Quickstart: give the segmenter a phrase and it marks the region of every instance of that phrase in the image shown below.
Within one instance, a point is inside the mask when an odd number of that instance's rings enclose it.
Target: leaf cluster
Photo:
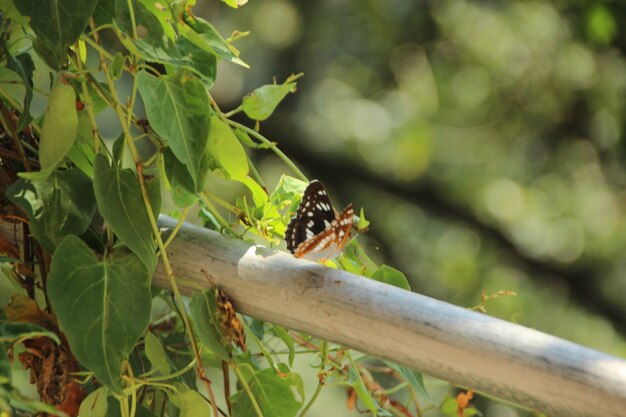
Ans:
[[[22,228],[22,247],[1,237],[2,280],[11,286],[13,297],[0,322],[0,382],[0,406],[9,412],[46,413],[50,415],[119,416],[302,416],[310,409],[324,386],[343,386],[373,415],[403,415],[405,408],[383,391],[367,368],[367,356],[356,357],[348,350],[272,324],[237,315],[227,295],[215,288],[196,292],[188,303],[181,295],[165,249],[176,233],[164,240],[157,226],[158,215],[165,210],[183,222],[191,210],[198,210],[206,226],[243,239],[259,240],[271,245],[280,244],[289,219],[296,210],[307,178],[258,128],[288,94],[295,92],[298,75],[260,87],[241,99],[241,106],[223,113],[211,95],[218,60],[247,67],[236,48],[209,23],[191,12],[194,1],[108,0],[2,0],[2,17],[0,89],[0,117],[3,132],[2,169],[7,208],[2,219]],[[409,290],[403,273],[387,266],[378,267],[355,241],[334,265]],[[254,164],[253,155],[272,151],[296,176],[284,175],[270,194]],[[427,397],[421,375],[391,363],[384,366],[419,410],[415,392]],[[35,381],[42,401],[27,400],[16,390],[12,364],[16,355]],[[319,378],[313,397],[306,398],[303,377],[293,369],[297,355],[310,355]],[[160,261],[169,279],[172,293],[151,288],[151,277]],[[205,372],[214,367],[223,374],[224,395],[217,397]],[[241,111],[256,125],[252,128],[231,118]],[[235,198],[215,183],[239,187]],[[47,104],[40,116],[32,105],[34,98]],[[54,395],[43,395],[53,382],[60,388]],[[114,141],[102,134],[114,124]],[[14,306],[20,299],[28,300],[28,308]],[[226,1],[227,6],[238,7],[242,2]],[[363,229],[368,224],[361,212]]]

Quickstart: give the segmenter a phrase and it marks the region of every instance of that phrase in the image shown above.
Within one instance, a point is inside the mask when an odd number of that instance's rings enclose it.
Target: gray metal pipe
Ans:
[[[365,278],[311,262],[296,259],[287,253],[245,243],[196,226],[184,225],[167,251],[182,291],[188,293],[213,285],[222,287],[242,313],[291,328],[383,358],[389,359],[435,377],[453,382],[554,416],[575,417],[592,416],[615,417],[626,416],[626,360],[581,346],[556,337]],[[166,288],[170,285],[160,266],[154,278],[156,284]],[[177,222],[163,215],[159,221],[166,234]]]

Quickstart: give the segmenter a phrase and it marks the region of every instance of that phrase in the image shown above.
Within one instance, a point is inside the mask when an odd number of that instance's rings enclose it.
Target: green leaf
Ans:
[[[78,126],[75,140],[72,147],[66,156],[77,167],[90,178],[93,177],[93,166],[95,155],[92,127],[88,116],[85,111],[79,113],[78,118]]]
[[[110,64],[109,71],[110,74],[113,79],[117,80],[121,77],[123,68],[124,60],[124,55],[120,52],[116,52]]]
[[[52,69],[60,71],[67,58],[67,48],[77,40],[83,31],[99,0],[19,0],[14,3],[22,15],[30,17],[30,27],[35,33],[37,37],[34,42],[34,47],[37,52]]]
[[[152,233],[152,229],[142,196],[142,192],[135,173],[128,169],[122,169],[116,166],[111,166],[104,155],[100,154],[96,156],[94,167],[94,189],[99,211],[121,241],[133,251],[141,260],[152,274],[156,265],[155,245]]]
[[[183,66],[191,70],[200,76],[206,87],[209,88],[213,85],[217,74],[217,59],[215,54],[206,51],[200,48],[186,38],[184,37],[179,37],[176,41],[174,50],[179,52],[179,58],[175,61],[179,66]]]
[[[40,337],[44,336],[53,339],[57,344],[61,343],[57,335],[41,326],[32,323],[18,322],[12,322],[5,320],[0,320],[0,343],[5,342],[13,342],[19,339],[26,339]]]
[[[170,148],[166,148],[163,152],[164,166],[166,177],[172,190],[172,198],[177,207],[187,207],[195,203],[198,199],[198,198],[194,191],[194,185],[193,180],[185,166],[180,162],[172,152]]]
[[[379,407],[378,405],[367,389],[358,371],[356,364],[351,359],[351,365],[349,369],[349,382],[350,384],[357,394],[358,397],[365,407],[371,412],[373,416],[378,416]]]
[[[3,19],[4,20],[6,19],[18,24],[21,26],[28,26],[29,23],[29,19],[21,15],[14,4],[17,3],[13,0],[0,0],[0,10],[2,11]]]
[[[301,197],[308,183],[299,179],[286,175],[282,175],[274,191],[270,197],[270,201],[276,206],[282,208],[289,204],[289,211],[295,213],[301,199]]]
[[[372,274],[371,278],[375,280],[395,286],[410,291],[410,286],[407,279],[404,274],[400,271],[387,265],[383,265]]]
[[[444,401],[439,408],[442,415],[449,417],[458,417],[458,403],[456,399],[447,395]],[[478,410],[474,406],[470,406],[464,409],[464,417],[471,417],[478,414]]]
[[[79,417],[107,417],[107,412],[108,406],[107,401],[108,391],[106,387],[100,387],[92,392],[84,399],[80,405],[79,412]]]
[[[209,101],[205,86],[187,70],[178,70],[173,77],[167,76],[155,77],[144,71],[140,72],[137,77],[138,87],[144,102],[148,119],[152,128],[166,141],[179,161],[185,165],[193,180],[196,192],[201,191],[208,171],[207,148],[207,141],[211,122]]]
[[[288,359],[290,367],[293,367],[293,363],[295,358],[295,346],[293,340],[286,330],[282,327],[277,325],[272,325],[271,330],[275,336],[279,338],[284,342],[287,347],[289,351],[289,355]]]
[[[157,62],[164,64],[168,64],[178,68],[185,68],[197,75],[204,84],[206,88],[212,87],[215,81],[217,69],[217,59],[215,55],[198,47],[183,37],[179,37],[174,44],[155,46],[151,45],[144,41],[127,39],[123,40],[124,45],[131,50],[136,49],[137,53],[145,59]]]
[[[37,240],[48,252],[52,253],[65,236],[72,234],[80,235],[86,231],[91,221],[96,207],[92,184],[89,178],[76,168],[63,171],[55,171],[42,182],[33,182],[20,179],[11,185],[6,192],[7,197],[25,211],[29,218],[31,232]]]
[[[260,341],[262,341],[264,337],[265,333],[265,322],[261,320],[253,318],[248,328]]]
[[[171,369],[166,353],[157,336],[151,332],[147,332],[145,336],[145,353],[152,366],[152,368],[160,373],[160,375],[170,375]]]
[[[221,0],[229,6],[236,9],[237,8],[246,4],[248,0]]]
[[[240,180],[250,190],[256,207],[263,207],[268,200],[268,196],[266,191],[254,180],[248,176]]]
[[[113,143],[111,150],[113,162],[117,165],[121,165],[124,157],[124,152],[126,144],[125,141],[125,135],[122,131],[118,137]]]
[[[281,375],[282,378],[286,378],[291,380],[292,384],[300,396],[302,403],[305,399],[304,382],[302,377],[299,373],[291,372],[291,368],[284,363],[278,363],[277,366],[279,370],[283,375]]]
[[[152,13],[140,2],[136,0],[132,0],[133,14],[135,21],[138,39],[152,46],[163,46],[167,40],[165,36],[164,28],[158,18]],[[115,22],[120,29],[130,38],[134,38],[131,16],[128,6],[128,0],[115,0]]]
[[[158,19],[160,25],[168,39],[173,40],[176,38],[176,33],[174,29],[171,24],[172,22],[172,10],[168,7],[163,5],[160,0],[139,0],[144,7],[153,15]]]
[[[19,119],[16,127],[16,131],[22,131],[32,120],[30,113],[30,106],[33,95],[33,73],[35,66],[30,54],[26,53],[21,53],[14,57],[11,55],[5,40],[3,40],[3,47],[7,62],[6,67],[18,74],[22,81],[25,89],[25,93],[22,112]]]
[[[295,92],[296,84],[294,81],[299,76],[292,76],[283,85],[265,85],[258,88],[248,95],[243,98],[242,108],[246,115],[252,119],[261,121],[265,120],[270,116],[281,101],[291,92]]]
[[[150,276],[145,266],[137,256],[131,253],[119,258],[99,261],[89,247],[76,236],[67,236],[59,246],[53,257],[47,283],[48,295],[61,329],[67,337],[72,351],[81,364],[93,372],[98,381],[116,393],[121,393],[121,369],[123,361],[132,350],[149,323],[151,303]]]
[[[358,222],[357,229],[359,231],[364,231],[368,229],[370,224],[370,220],[369,222],[365,217],[365,216],[363,208],[361,208]]]
[[[247,156],[245,150],[230,126],[225,123],[216,115],[211,118],[211,126],[208,138],[207,150],[212,162],[211,166],[218,166],[224,174],[226,178],[236,180],[244,184],[251,191],[256,207],[262,206],[268,199],[267,194],[264,189],[248,176],[249,168]]]
[[[71,148],[74,142],[78,125],[78,118],[77,114],[74,89],[70,85],[66,85],[61,82],[57,82],[50,95],[45,113],[44,118],[39,149],[39,158],[41,166],[41,171],[32,175],[23,172],[20,176],[24,178],[35,179],[44,178],[52,172],[62,161]]]
[[[348,350],[346,353],[350,363],[349,374],[349,381],[352,387],[356,392],[362,403],[369,409],[373,416],[379,416],[392,417],[391,413],[381,407],[371,395],[361,377],[357,364],[353,359],[351,354]]]
[[[276,375],[272,369],[268,368],[260,371],[254,372],[250,366],[241,364],[240,369],[248,384],[253,395],[261,410],[264,417],[294,417],[303,403],[294,396],[293,388],[297,385],[293,379]],[[249,417],[257,415],[247,392],[243,389],[231,396],[232,407],[232,417]]]
[[[432,402],[432,399],[429,395],[426,389],[423,379],[423,375],[420,373],[412,370],[403,366],[398,365],[390,361],[385,360],[385,364],[399,373],[418,393],[427,398]]]
[[[207,150],[215,165],[219,166],[227,178],[241,181],[243,179],[247,177],[249,168],[245,151],[243,147],[229,126],[221,120],[216,115],[211,118],[211,127],[209,132]]]
[[[180,411],[179,417],[210,417],[212,414],[212,409],[208,402],[195,390],[187,390],[174,397],[173,400]]]
[[[239,51],[224,40],[214,27],[207,21],[198,17],[192,17],[184,12],[183,17],[184,24],[179,24],[178,28],[183,36],[202,50],[213,53],[222,58],[247,68],[250,66],[239,58]]]
[[[200,292],[194,293],[189,306],[194,329],[198,335],[203,345],[217,355],[221,360],[230,361],[230,354],[232,347],[225,339],[222,333],[217,315],[217,307],[215,291],[211,289]]]

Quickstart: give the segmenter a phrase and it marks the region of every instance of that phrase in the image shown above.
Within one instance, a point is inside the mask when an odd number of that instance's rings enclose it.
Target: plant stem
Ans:
[[[167,248],[174,238],[182,226],[184,222],[191,207],[192,206],[187,206],[183,211],[175,227],[172,231],[167,239],[164,243],[164,247]]]
[[[222,360],[222,366],[224,385],[224,396],[226,403],[229,416],[232,415],[232,404],[230,398],[230,379],[228,362]]]
[[[328,341],[320,341],[320,352],[322,359],[320,366],[320,370],[318,378],[318,384],[316,390],[311,398],[299,416],[300,417],[304,417],[313,404],[317,399],[324,385],[323,381],[325,370],[326,365],[328,362]]]
[[[99,153],[100,148],[99,131],[95,118],[93,110],[93,102],[87,88],[87,81],[85,77],[81,77],[81,87],[91,127],[94,144],[95,154]],[[84,72],[83,64],[80,58],[77,53],[76,58],[76,64],[80,72]]]
[[[232,126],[240,129],[253,136],[263,143],[267,145],[289,168],[302,180],[308,182],[307,178],[295,164],[272,142],[266,138],[261,134],[253,129],[246,126],[235,121],[227,120],[227,123]]]
[[[238,377],[239,380],[244,388],[250,399],[253,407],[258,417],[263,417],[263,414],[248,384],[239,367],[236,363],[233,363],[233,368]]]
[[[228,229],[229,230],[234,234],[236,234],[232,230],[229,224],[219,213],[210,201],[206,193],[204,191],[198,194],[209,210],[220,224],[222,228]]]

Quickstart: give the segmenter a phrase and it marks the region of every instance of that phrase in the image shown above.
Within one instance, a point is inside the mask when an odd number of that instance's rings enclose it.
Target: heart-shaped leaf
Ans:
[[[100,154],[96,156],[94,167],[94,189],[99,211],[121,241],[139,256],[151,273],[156,265],[155,245],[152,233],[152,229],[142,196],[142,192],[135,173],[128,169],[122,169],[116,166],[111,166],[104,155]]]
[[[121,365],[149,323],[151,304],[150,276],[145,266],[135,254],[130,253],[118,258],[99,261],[89,247],[77,237],[71,235],[66,237],[58,247],[53,258],[47,284],[48,295],[61,329],[67,337],[72,351],[81,364],[93,372],[100,383],[117,393],[121,393]]]

